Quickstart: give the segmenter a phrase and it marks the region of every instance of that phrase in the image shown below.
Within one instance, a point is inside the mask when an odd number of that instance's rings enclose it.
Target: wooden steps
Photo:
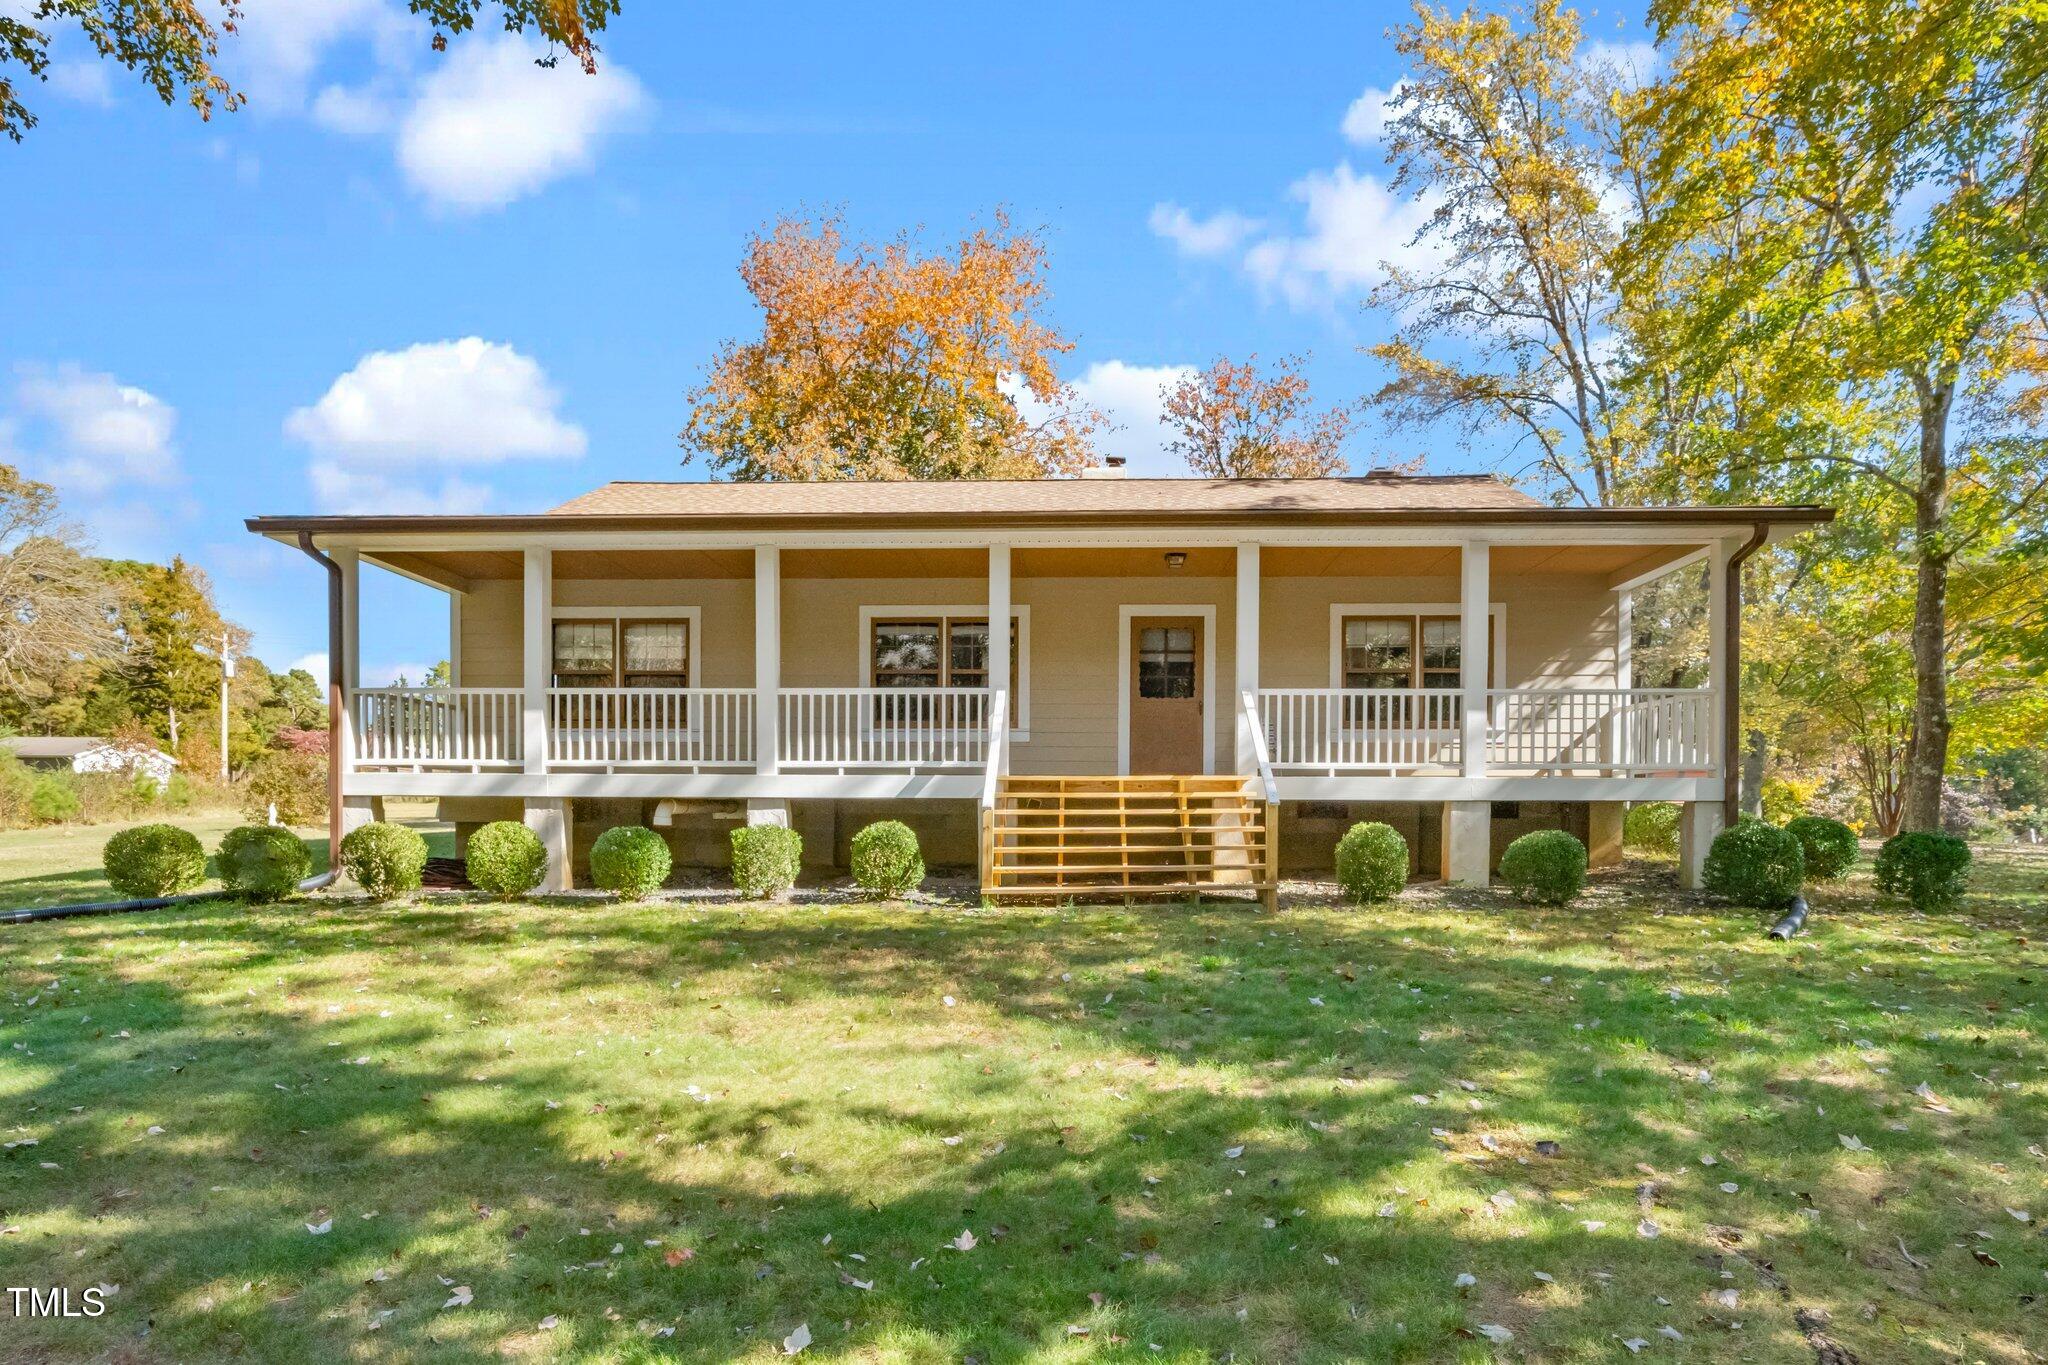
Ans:
[[[1271,909],[1277,892],[1277,851],[1271,838],[1275,809],[1249,796],[1247,781],[1235,776],[1136,775],[1099,777],[1006,777],[999,780],[993,807],[982,812],[982,894],[992,897],[1124,898],[1197,895],[1219,890],[1253,892]]]

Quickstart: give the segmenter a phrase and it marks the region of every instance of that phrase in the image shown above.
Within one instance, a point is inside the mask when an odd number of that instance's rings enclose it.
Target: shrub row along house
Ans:
[[[794,824],[813,864],[843,866],[853,832],[888,816],[913,826],[933,863],[975,864],[989,894],[1272,886],[1283,870],[1327,868],[1336,836],[1361,817],[1388,821],[1405,833],[1420,869],[1483,884],[1508,841],[1531,828],[1566,828],[1587,841],[1596,863],[1617,859],[1624,802],[1683,802],[1683,873],[1689,882],[1724,815],[1741,563],[1759,545],[1829,520],[1817,507],[1556,508],[1484,476],[1256,480],[1126,479],[1107,467],[1080,479],[911,483],[612,483],[539,516],[260,516],[250,529],[301,547],[330,568],[339,821],[363,823],[385,796],[434,796],[462,834],[488,820],[521,818],[544,838],[554,881],[565,884],[604,828],[643,823],[664,831],[680,864],[718,865],[736,822]],[[450,687],[359,686],[358,577],[367,563],[448,592]],[[1712,584],[1711,677],[1700,689],[1638,689],[1631,678],[1631,593],[1645,582],[1704,561]]]

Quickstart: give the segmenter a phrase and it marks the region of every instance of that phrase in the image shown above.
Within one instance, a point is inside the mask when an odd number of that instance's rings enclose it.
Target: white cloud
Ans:
[[[1403,79],[1386,88],[1368,87],[1348,107],[1341,124],[1341,131],[1347,140],[1360,145],[1377,145],[1383,139],[1387,123],[1393,112],[1391,106],[1407,90],[1408,82]]]
[[[223,44],[237,81],[249,97],[252,110],[295,113],[304,103],[313,79],[340,49],[351,44],[365,44],[378,68],[396,70],[408,67],[412,53],[427,44],[422,27],[402,13],[395,0],[260,0],[245,7],[233,44]]]
[[[285,670],[302,669],[309,673],[317,680],[325,682],[329,666],[329,654],[325,651],[317,651],[299,657],[291,662]]]
[[[1386,263],[1423,271],[1442,263],[1442,249],[1434,240],[1415,240],[1436,209],[1434,196],[1400,199],[1377,176],[1356,173],[1346,162],[1327,172],[1313,172],[1291,187],[1290,196],[1304,203],[1304,229],[1299,235],[1271,235],[1253,244],[1245,254],[1244,267],[1263,291],[1280,296],[1296,307],[1324,306],[1343,296],[1363,294],[1386,278]]]
[[[647,107],[649,101],[638,79],[622,67],[608,62],[589,75],[569,60],[551,69],[534,64],[545,49],[524,35],[506,34],[492,38],[472,37],[452,49],[445,62],[422,82],[418,100],[404,113],[397,139],[398,162],[407,180],[436,206],[463,213],[499,208],[563,176],[590,170],[598,146]]]
[[[1581,66],[1604,66],[1618,72],[1627,86],[1637,87],[1649,84],[1661,71],[1664,64],[1663,56],[1651,42],[1640,40],[1593,40],[1582,45],[1575,58]]]
[[[319,454],[385,462],[424,460],[458,463],[489,463],[507,459],[577,457],[587,449],[586,433],[557,414],[559,395],[537,361],[508,345],[472,336],[458,340],[416,344],[399,351],[371,351],[335,381],[315,404],[294,410],[286,419],[284,431]]]
[[[318,503],[331,510],[464,513],[483,510],[492,496],[486,484],[459,477],[451,467],[483,465],[509,460],[578,458],[588,448],[586,432],[558,414],[560,396],[537,361],[506,344],[470,337],[366,354],[313,404],[296,409],[285,419],[284,432],[314,453],[307,472]]]
[[[376,664],[366,663],[361,667],[362,685],[366,687],[392,686],[401,675],[413,686],[420,686],[433,665],[414,662]],[[318,682],[326,684],[329,665],[329,654],[325,651],[316,651],[298,657],[289,663],[284,671],[303,669]]]
[[[381,468],[352,465],[333,459],[315,459],[308,464],[308,479],[317,503],[325,511],[356,514],[402,512],[410,514],[462,515],[486,511],[492,498],[490,487],[449,474],[422,482],[403,478]]]
[[[391,93],[374,85],[352,87],[332,84],[323,88],[313,100],[310,111],[314,122],[329,130],[349,136],[364,137],[383,133],[394,125],[396,114]]]
[[[173,442],[177,410],[142,388],[120,383],[114,376],[67,363],[53,367],[34,364],[17,365],[16,406],[22,418],[9,422],[9,441],[23,440],[27,422],[38,424],[40,453],[29,461],[38,474],[90,499],[138,485],[164,486],[176,482],[180,472]]]
[[[1225,208],[1205,219],[1195,217],[1185,208],[1172,202],[1163,202],[1154,206],[1147,221],[1152,233],[1173,242],[1182,255],[1199,258],[1217,257],[1231,253],[1262,226],[1259,221]]]
[[[1186,471],[1163,449],[1167,434],[1161,423],[1165,390],[1196,373],[1192,365],[1135,365],[1114,359],[1091,364],[1071,383],[1080,402],[1106,415],[1112,428],[1097,433],[1094,443],[1102,455],[1123,457],[1132,476],[1163,475]],[[1017,383],[1007,383],[1003,386],[1028,421],[1042,420],[1050,412]]]
[[[52,89],[72,100],[102,108],[112,108],[115,102],[106,62],[98,60],[88,60],[52,62],[46,76]]]

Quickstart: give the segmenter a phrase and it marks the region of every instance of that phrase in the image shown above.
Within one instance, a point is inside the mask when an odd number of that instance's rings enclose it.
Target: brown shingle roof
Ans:
[[[1287,511],[1362,512],[1536,508],[1546,505],[1489,475],[1411,476],[1372,475],[1358,478],[1218,480],[1186,478],[1083,479],[917,482],[612,482],[552,509],[555,516],[858,516],[866,514],[975,515],[1142,512],[1250,513]]]

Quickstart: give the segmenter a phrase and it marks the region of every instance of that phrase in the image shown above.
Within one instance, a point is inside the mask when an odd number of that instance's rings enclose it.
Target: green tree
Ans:
[[[1981,431],[1959,444],[1956,422],[1971,404],[1991,423],[2027,418],[2011,386],[2039,374],[2039,300],[2048,280],[2048,153],[2040,94],[2048,77],[2048,46],[2039,9],[2025,0],[1846,0],[1828,5],[1658,0],[1650,15],[1672,56],[1671,74],[1642,100],[1633,124],[1656,149],[1645,178],[1654,210],[1636,238],[1640,271],[1656,276],[1687,260],[1690,289],[1672,299],[1661,352],[1691,379],[1722,374],[1736,356],[1749,365],[1774,430],[1749,429],[1750,452],[1727,465],[1742,486],[1795,495],[1843,492],[1850,473],[1906,514],[1892,552],[1911,566],[1911,717],[1905,742],[1901,820],[1907,829],[1936,830],[1953,725],[1949,679],[1958,624],[1951,583],[1960,563],[1988,582],[2010,578],[2010,557],[2039,552],[2024,543],[2048,485],[2048,448],[2028,428]],[[1882,413],[1904,404],[1911,440],[1849,446],[1822,433],[1829,409],[1867,405]]]
[[[36,80],[47,80],[50,43],[59,28],[76,30],[103,59],[115,61],[137,74],[167,105],[182,97],[205,121],[217,110],[234,111],[245,100],[215,68],[221,38],[234,35],[248,0],[58,0],[29,0],[25,16],[0,13],[0,130],[17,142],[36,123],[6,70],[12,65]],[[562,48],[588,71],[595,71],[596,35],[619,10],[617,0],[496,0],[493,12],[509,32],[535,31],[551,45],[541,64],[554,65]],[[408,8],[431,24],[433,49],[445,49],[447,35],[473,28],[484,0],[408,0]]]
[[[221,671],[217,656],[205,652],[218,649],[224,632],[238,657],[247,649],[248,632],[223,620],[214,602],[211,585],[204,573],[179,557],[166,566],[136,561],[113,561],[108,572],[124,593],[117,620],[125,643],[124,667],[132,710],[161,737],[189,738],[195,725],[203,726],[210,707],[217,707]]]

